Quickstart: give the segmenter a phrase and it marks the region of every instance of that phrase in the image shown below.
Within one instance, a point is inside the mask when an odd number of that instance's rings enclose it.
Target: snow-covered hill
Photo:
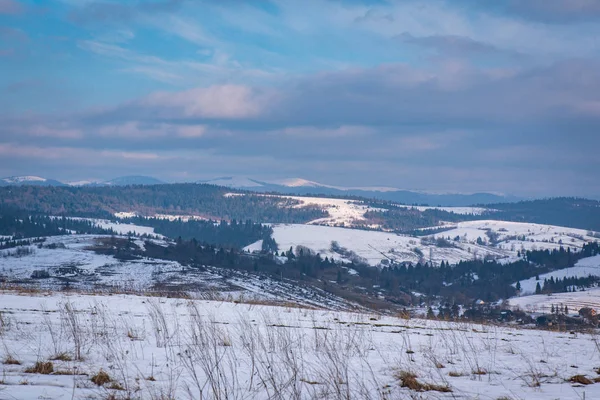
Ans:
[[[534,277],[520,282],[521,284],[521,294],[526,295],[535,293],[536,284],[539,282],[542,287],[545,279],[555,278],[553,279],[563,279],[567,277],[571,278],[576,277],[583,278],[591,275],[600,277],[600,255],[581,259],[572,267],[559,270],[544,274],[539,275],[539,281]],[[596,306],[600,308],[600,303]]]
[[[386,260],[417,263],[420,259],[438,264],[442,261],[454,263],[464,260],[488,257],[509,261],[517,259],[518,251],[534,249],[554,249],[563,246],[576,250],[581,248],[585,243],[594,242],[597,238],[588,236],[588,232],[582,230],[546,225],[488,220],[461,222],[452,229],[436,234],[417,238],[412,236],[383,232],[325,226],[292,224],[273,224],[273,236],[281,250],[287,251],[290,247],[303,246],[321,254],[335,259],[348,260],[344,256],[331,250],[332,241],[364,258],[370,265],[375,266]],[[497,235],[497,243],[492,246],[487,231]],[[260,242],[247,247],[248,250],[260,250]],[[441,238],[445,239],[441,247],[436,240]]]
[[[291,247],[295,249],[298,245],[306,247],[323,256],[332,258],[337,260],[350,261],[347,255],[332,250],[332,242],[336,242],[339,246],[356,254],[370,265],[374,266],[393,260],[397,262],[409,262],[416,263],[421,259],[439,264],[442,260],[452,263],[476,257],[483,257],[487,255],[500,258],[509,256],[508,252],[474,244],[466,244],[458,243],[456,247],[448,248],[438,247],[434,244],[423,244],[419,238],[384,232],[313,225],[285,224],[273,225],[273,237],[279,245],[280,250],[287,250]],[[260,241],[245,248],[252,251],[260,249]]]
[[[48,186],[62,186],[66,185],[61,182],[55,180],[43,178],[38,176],[13,176],[0,179],[0,186],[23,185]]]
[[[144,292],[154,290],[163,291],[168,290],[176,292],[186,291],[203,293],[212,298],[229,298],[278,303],[292,302],[300,305],[329,307],[335,309],[351,309],[356,307],[341,299],[319,290],[270,279],[260,279],[256,276],[230,270],[223,270],[208,266],[203,270],[182,265],[177,262],[146,258],[123,261],[110,255],[99,254],[90,249],[100,241],[111,237],[98,235],[71,235],[50,237],[40,246],[28,246],[29,252],[19,252],[23,247],[0,250],[0,281],[9,285],[14,284],[54,290],[63,288],[67,281],[70,288],[86,290],[107,290]],[[32,279],[33,271],[45,271],[50,275],[43,279]],[[143,249],[144,242],[136,239],[135,244]]]

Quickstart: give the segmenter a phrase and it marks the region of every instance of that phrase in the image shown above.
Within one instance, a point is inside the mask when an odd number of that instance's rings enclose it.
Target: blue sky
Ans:
[[[320,1],[162,0],[135,1],[55,0],[34,1],[0,0],[0,176],[34,174],[65,180],[102,179],[139,173],[175,182],[238,175],[269,179],[300,177],[330,184],[354,186],[380,186],[460,192],[493,191],[528,196],[580,195],[600,197],[600,0],[515,0],[493,1],[459,0]]]

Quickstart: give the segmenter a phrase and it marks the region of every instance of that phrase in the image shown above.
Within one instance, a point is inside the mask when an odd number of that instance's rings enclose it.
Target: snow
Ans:
[[[71,218],[74,219],[81,219],[91,221],[95,225],[101,228],[106,229],[111,229],[120,235],[126,235],[131,232],[136,235],[153,235],[161,237],[163,236],[155,233],[154,228],[150,227],[142,226],[131,224],[109,221],[109,220],[90,218]]]
[[[346,257],[331,251],[332,240],[338,242],[340,246],[351,250],[370,265],[375,266],[379,265],[382,260],[390,259],[399,262],[408,262],[417,263],[421,257],[414,249],[419,248],[428,262],[430,258],[434,263],[438,264],[442,261],[454,263],[464,260],[473,259],[476,254],[479,258],[489,254],[496,257],[505,257],[506,253],[497,249],[471,244],[456,243],[457,247],[445,248],[440,248],[434,245],[425,245],[421,244],[420,238],[379,231],[373,231],[314,225],[290,224],[273,224],[273,237],[281,250],[286,251],[291,247],[295,249],[298,244],[321,254],[321,256],[343,261],[351,261]],[[259,249],[259,242],[244,248],[251,251]]]
[[[1,179],[7,183],[13,183],[32,182],[43,182],[47,181],[47,179],[37,176],[12,176],[14,177],[2,178],[4,179]]]
[[[412,208],[416,209],[420,211],[425,211],[430,209],[434,209],[443,211],[450,212],[461,215],[481,215],[487,212],[494,211],[493,209],[484,208],[480,207],[447,207],[425,206],[413,206],[409,205],[395,204],[400,207]]]
[[[512,307],[517,307],[528,312],[550,313],[553,306],[567,306],[571,313],[577,313],[582,307],[589,307],[600,312],[600,288],[591,288],[584,291],[534,295],[530,295],[512,298],[508,300]]]
[[[521,291],[523,295],[536,293],[535,292],[537,281],[542,286],[545,279],[549,279],[552,277],[562,279],[566,277],[586,277],[590,275],[600,277],[600,255],[584,258],[577,262],[574,267],[559,270],[544,274],[539,275],[540,280],[538,281],[534,277],[520,282],[521,284]]]
[[[84,290],[98,290],[113,289],[121,291],[134,292],[156,290],[190,291],[204,293],[214,298],[231,297],[277,302],[290,302],[312,306],[326,306],[338,309],[351,309],[357,307],[344,300],[317,289],[308,289],[292,283],[264,278],[238,271],[227,270],[206,266],[202,269],[182,265],[176,262],[157,259],[146,258],[123,261],[108,255],[98,254],[90,249],[98,240],[111,238],[110,236],[94,235],[49,236],[41,248],[34,246],[20,246],[30,248],[32,253],[18,257],[14,255],[15,248],[0,250],[0,280],[9,284],[48,289],[61,289],[69,280],[69,287]],[[40,270],[49,272],[51,278],[41,279],[31,279],[32,272]],[[144,247],[143,240],[134,240],[138,246]],[[151,240],[160,245],[167,245],[163,240]]]
[[[283,195],[260,195],[264,196],[276,197],[284,199],[293,199],[300,203],[293,207],[300,208],[310,206],[316,206],[330,213],[328,217],[318,219],[308,222],[308,224],[317,225],[340,226],[346,226],[351,227],[357,225],[364,225],[367,221],[364,217],[365,212],[370,211],[385,211],[384,209],[372,207],[355,200],[339,199],[316,197],[293,196]],[[245,194],[232,193],[228,193],[224,196],[242,196]],[[379,228],[379,225],[368,225],[369,228]]]
[[[556,332],[399,318],[370,314],[197,300],[171,299],[124,295],[64,295],[56,294],[22,295],[0,291],[0,307],[5,323],[1,332],[0,358],[5,359],[10,355],[22,365],[1,365],[0,398],[37,399],[108,399],[112,391],[117,397],[195,399],[226,398],[248,398],[257,399],[280,398],[312,399],[317,398],[387,398],[476,399],[523,398],[535,400],[553,398],[567,399],[600,398],[600,385],[573,385],[567,380],[578,373],[594,379],[600,358],[592,335]],[[74,356],[79,347],[83,360],[53,361],[55,371],[72,375],[24,373],[26,368],[62,352]],[[414,373],[420,382],[449,386],[452,392],[416,392],[401,386],[397,375],[403,371]],[[120,391],[94,385],[89,379],[101,369],[126,390]]]
[[[512,222],[495,220],[479,220],[462,222],[447,225],[454,227],[437,235],[452,238],[459,236],[462,242],[475,243],[479,237],[485,242],[490,242],[485,231],[490,230],[498,234],[499,243],[495,246],[509,252],[512,255],[516,255],[517,251],[526,250],[558,249],[562,246],[566,248],[579,249],[586,243],[597,241],[597,238],[588,235],[588,231],[580,229],[541,224]],[[516,237],[524,238],[526,240],[520,240]]]
[[[170,221],[181,220],[184,222],[187,222],[191,220],[208,220],[207,218],[199,216],[193,215],[182,215],[160,214],[156,214],[152,216],[152,218],[161,219],[165,219]]]
[[[133,218],[138,216],[138,214],[134,212],[117,212],[113,215],[117,218],[122,219]]]

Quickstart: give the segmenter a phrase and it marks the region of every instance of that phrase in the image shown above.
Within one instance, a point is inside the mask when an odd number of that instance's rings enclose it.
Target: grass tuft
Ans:
[[[3,361],[3,364],[8,365],[21,365],[21,362],[15,359],[12,355],[8,355]]]
[[[586,385],[593,384],[594,382],[588,378],[583,375],[573,375],[569,380],[569,382],[574,383],[576,383]]]
[[[26,368],[24,372],[29,373],[34,373],[43,374],[47,375],[53,373],[54,369],[53,363],[51,362],[35,362],[37,363],[33,366],[28,368]]]
[[[72,357],[67,353],[66,352],[62,352],[60,353],[59,353],[50,358],[50,360],[55,361],[66,361],[64,362],[72,361]]]
[[[107,383],[111,382],[112,380],[108,374],[104,371],[101,369],[96,375],[92,376],[91,381],[98,386],[102,386]]]
[[[406,371],[400,371],[395,377],[401,381],[401,387],[409,388],[411,390],[419,392],[430,391],[435,391],[447,393],[448,392],[452,392],[451,388],[447,385],[442,385],[423,383],[419,382],[416,375],[410,372]]]

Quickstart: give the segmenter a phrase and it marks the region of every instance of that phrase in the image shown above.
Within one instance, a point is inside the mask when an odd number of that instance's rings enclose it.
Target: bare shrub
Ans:
[[[75,360],[82,360],[82,350],[84,342],[84,337],[85,333],[78,314],[70,302],[65,302],[60,309],[61,315],[61,321],[63,328],[69,335],[73,343]]]

